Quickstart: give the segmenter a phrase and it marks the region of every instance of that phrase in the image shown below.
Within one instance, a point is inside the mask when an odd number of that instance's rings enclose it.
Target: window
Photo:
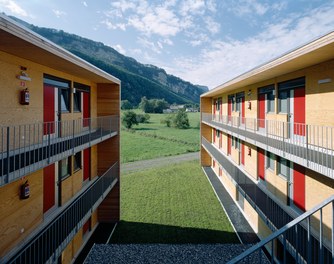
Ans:
[[[267,152],[267,158],[266,167],[267,169],[271,169],[273,172],[275,169],[275,159],[276,159],[274,154],[273,153]]]
[[[81,112],[81,93],[80,91],[76,91],[73,95],[73,111],[76,112]]]
[[[59,162],[59,177],[61,178],[65,178],[70,175],[70,157],[64,159],[60,161]]]
[[[267,112],[271,112],[274,113],[275,111],[275,104],[273,103],[275,103],[274,99],[275,101],[275,96],[273,92],[269,92],[271,93],[266,94],[267,110]]]
[[[279,162],[278,173],[282,176],[288,180],[290,175],[290,161],[287,160],[283,158],[279,158]]]
[[[280,91],[279,94],[279,112],[284,113],[288,113],[288,96],[289,90],[283,90],[285,91]]]
[[[75,154],[74,157],[74,171],[80,170],[82,166],[81,159],[81,152],[79,152]]]
[[[220,131],[218,130],[216,130],[216,137],[219,138],[220,136]]]
[[[70,96],[69,95],[70,89],[67,89],[59,88],[60,92],[60,97],[61,103],[60,101],[61,111],[64,112],[69,112],[70,107],[69,100]]]
[[[239,113],[242,109],[242,102],[244,99],[244,92],[242,92],[237,94],[236,95],[236,111],[239,111]]]
[[[235,137],[232,136],[231,139],[231,146],[234,147],[235,146],[235,142],[233,141],[235,141]]]

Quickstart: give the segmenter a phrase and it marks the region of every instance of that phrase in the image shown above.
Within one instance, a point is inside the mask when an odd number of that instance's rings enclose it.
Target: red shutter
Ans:
[[[258,148],[258,174],[259,178],[262,178],[260,179],[265,180],[265,153],[263,149]]]
[[[55,120],[55,90],[53,86],[48,85],[44,84],[43,103],[43,120],[44,124],[43,135],[52,134],[55,132],[55,128],[54,124]]]
[[[264,128],[265,126],[265,94],[259,94],[258,99],[259,108],[258,113],[258,119],[259,119],[258,123],[259,127]]]
[[[55,205],[55,164],[51,164],[43,169],[43,213],[47,212],[47,211]]]
[[[293,166],[293,201],[295,205],[304,211],[305,211],[305,167],[302,166],[294,163]]]
[[[294,90],[294,134],[297,135],[305,136],[305,88],[299,88]]]

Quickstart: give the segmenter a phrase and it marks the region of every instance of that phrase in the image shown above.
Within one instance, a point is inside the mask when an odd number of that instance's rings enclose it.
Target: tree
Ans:
[[[176,114],[173,121],[175,127],[179,128],[180,129],[186,129],[190,127],[188,116],[184,109],[180,109]]]
[[[145,96],[141,98],[141,101],[139,105],[139,108],[142,109],[143,112],[148,113],[153,113],[153,109],[154,109],[152,104],[151,101],[152,100],[148,100]]]
[[[132,104],[127,100],[122,100],[121,103],[121,109],[124,110],[129,110],[133,108]]]
[[[131,111],[128,111],[124,112],[124,113],[122,117],[122,123],[127,129],[131,129],[131,128],[134,124],[137,125],[138,125],[137,117],[135,112]]]
[[[166,102],[165,99],[154,99],[154,112],[157,113],[163,113],[163,110],[167,108],[168,106],[167,100]]]
[[[148,114],[137,114],[136,117],[138,123],[149,123],[150,115]]]

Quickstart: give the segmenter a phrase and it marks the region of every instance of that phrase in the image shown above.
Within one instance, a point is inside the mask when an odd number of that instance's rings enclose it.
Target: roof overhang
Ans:
[[[0,50],[18,57],[61,71],[86,79],[88,79],[96,83],[111,83],[120,84],[120,80],[117,78],[105,72],[75,55],[69,52],[41,36],[26,28],[4,15],[0,13]]]
[[[334,59],[334,32],[330,33],[294,50],[255,68],[223,84],[201,95],[201,97],[212,97],[221,94],[221,93],[244,87],[289,73],[333,59]]]

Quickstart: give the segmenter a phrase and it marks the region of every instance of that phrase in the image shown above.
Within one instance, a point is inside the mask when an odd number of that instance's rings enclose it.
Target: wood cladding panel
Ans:
[[[115,84],[98,84],[97,87],[97,116],[114,115],[120,115],[120,89],[119,85]]]
[[[104,223],[111,223],[119,221],[120,217],[120,204],[119,200],[120,194],[120,186],[119,181],[113,188],[103,201],[98,208],[98,218],[99,222]]]
[[[42,222],[43,216],[43,170],[40,170],[20,180],[12,183],[0,188],[0,242],[0,256],[3,256],[18,243],[25,238]],[[20,187],[26,180],[28,180],[30,187],[30,198],[23,200],[20,199],[19,194]]]
[[[120,150],[119,141],[119,135],[116,136],[105,141],[97,145],[97,157],[98,157],[97,161],[98,175],[102,174],[108,169],[116,162],[119,161]]]
[[[209,154],[207,152],[202,146],[201,148],[201,165],[204,166],[211,166],[211,158]]]

